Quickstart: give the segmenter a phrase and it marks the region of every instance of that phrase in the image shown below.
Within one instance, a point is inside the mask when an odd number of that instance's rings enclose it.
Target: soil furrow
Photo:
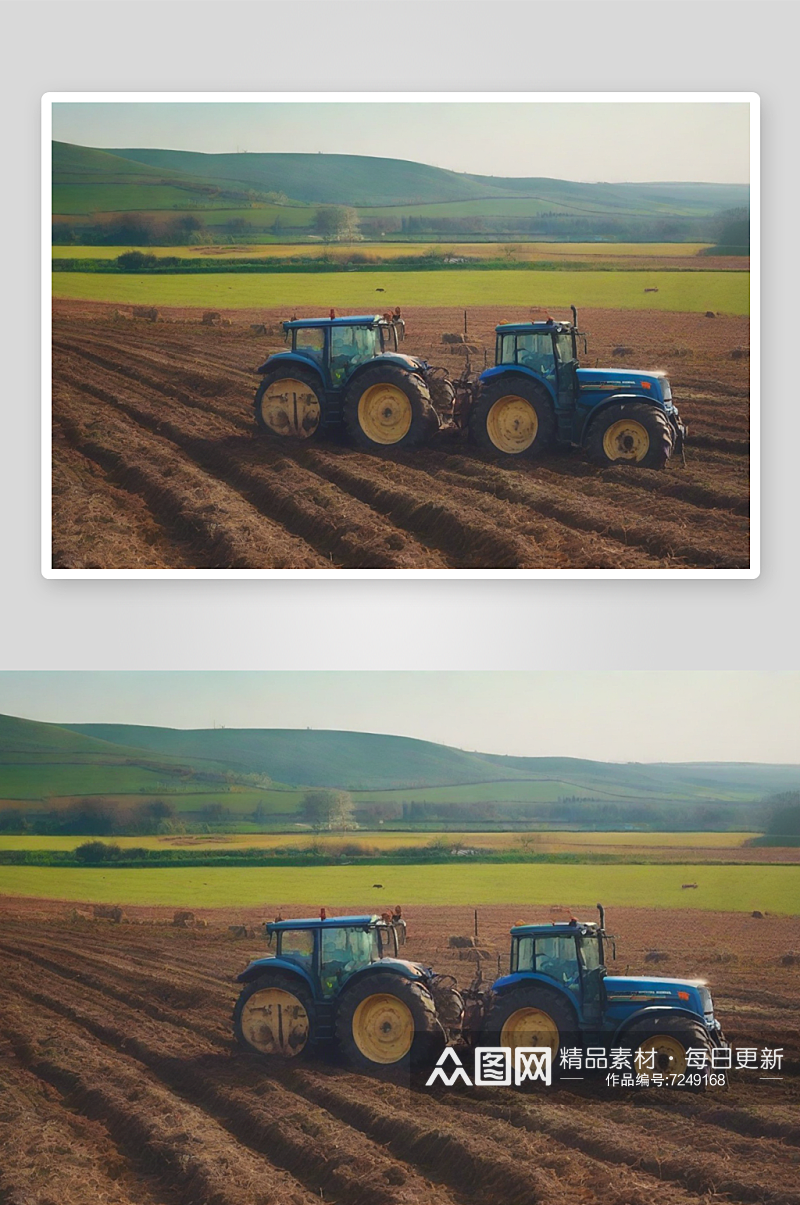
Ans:
[[[0,1041],[0,1202],[6,1205],[81,1205],[88,1200],[101,1201],[108,1205],[178,1205],[180,1199],[145,1170],[135,1167],[120,1152],[102,1125],[64,1108],[62,1098],[19,1064],[5,1035]]]
[[[33,1074],[59,1091],[68,1105],[103,1125],[122,1153],[149,1174],[155,1172],[178,1191],[186,1205],[308,1205],[319,1198],[263,1158],[240,1146],[232,1152],[227,1132],[200,1107],[182,1101],[127,1058],[115,1052],[114,1057],[72,1032],[65,1043],[63,1029],[54,1018],[39,1017],[34,1021],[14,1013],[13,1005],[9,1006],[8,1035],[21,1061]]]
[[[413,1170],[388,1159],[370,1139],[320,1110],[308,1108],[303,1101],[265,1076],[263,1064],[252,1058],[217,1053],[206,1043],[163,1027],[154,1031],[155,1042],[148,1041],[141,1023],[135,1027],[136,1014],[126,1009],[115,1010],[114,1020],[132,1019],[131,1032],[126,1032],[87,996],[77,1004],[17,982],[13,985],[18,992],[92,1035],[118,1055],[141,1063],[164,1085],[209,1113],[242,1144],[266,1156],[315,1192],[324,1191],[325,1199],[338,1199],[350,1205],[452,1205],[452,1196],[445,1190],[434,1189]]]
[[[198,424],[192,420],[192,434],[176,423],[180,413],[176,406],[165,416],[128,391],[123,399],[85,379],[70,378],[70,382],[94,398],[120,410],[152,434],[181,448],[200,469],[227,485],[266,516],[328,557],[328,568],[336,563],[355,568],[399,568],[413,565],[441,566],[446,563],[436,552],[428,550],[366,506],[342,494],[321,478],[309,473],[281,454],[270,462],[272,448],[249,437],[223,435],[206,421],[207,438],[195,433]],[[263,567],[273,567],[265,557]]]
[[[645,553],[621,548],[615,540],[603,540],[599,533],[580,533],[554,516],[545,516],[521,510],[493,490],[475,490],[473,482],[445,472],[428,473],[420,456],[420,467],[403,461],[381,462],[373,457],[355,456],[319,448],[296,453],[298,460],[315,468],[322,475],[430,540],[458,550],[464,566],[502,567],[504,551],[510,563],[515,554],[519,559],[518,567],[629,567],[638,566],[653,567],[661,563]],[[500,545],[498,533],[508,532]]]
[[[58,422],[54,426],[54,448],[52,478],[53,509],[58,521],[53,524],[52,561],[55,568],[192,568],[193,550],[163,523],[162,517],[155,515],[142,498],[116,485],[99,465],[70,446]]]

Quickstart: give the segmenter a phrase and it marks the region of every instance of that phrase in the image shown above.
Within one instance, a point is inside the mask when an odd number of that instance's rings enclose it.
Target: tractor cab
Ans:
[[[329,319],[320,318],[287,321],[283,325],[286,338],[292,348],[290,354],[306,360],[321,370],[328,388],[341,389],[358,367],[384,355],[399,354],[398,331],[397,323],[386,316],[368,315],[337,317],[332,315]],[[277,357],[273,355],[268,363],[274,368]]]
[[[605,997],[603,983],[607,971],[604,964],[603,931],[598,924],[573,921],[546,925],[519,925],[511,929],[510,979],[516,975],[535,976],[544,982],[551,981],[560,989],[569,993],[585,1016],[590,1014],[599,1019]]]
[[[348,917],[318,918],[268,923],[266,927],[269,944],[275,947],[274,961],[300,970],[314,988],[317,995],[328,997],[334,996],[352,975],[387,957],[398,957],[397,937],[394,928],[377,916]]]

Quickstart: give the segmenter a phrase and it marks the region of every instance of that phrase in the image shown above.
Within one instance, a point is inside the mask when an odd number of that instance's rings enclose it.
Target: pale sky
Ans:
[[[474,174],[523,177],[534,176],[581,181],[677,181],[749,183],[749,105],[740,103],[653,102],[403,103],[200,103],[170,102],[62,102],[53,105],[53,136],[56,140],[102,148],[157,148],[215,152],[295,152],[355,154],[403,159]]]
[[[800,672],[678,671],[595,672],[242,672],[208,671],[186,672],[0,672],[0,712],[55,723],[127,723],[181,728],[236,727],[328,728],[410,736],[469,750],[523,756],[570,756],[609,761],[746,761],[800,764]]]

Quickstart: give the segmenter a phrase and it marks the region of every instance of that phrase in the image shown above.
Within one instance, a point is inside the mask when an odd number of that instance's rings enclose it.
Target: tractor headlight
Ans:
[[[699,991],[704,1017],[707,1020],[713,1020],[713,1003],[711,993],[707,987],[701,987]]]
[[[664,401],[672,401],[672,396],[670,384],[668,378],[664,377],[661,381],[661,383]]]

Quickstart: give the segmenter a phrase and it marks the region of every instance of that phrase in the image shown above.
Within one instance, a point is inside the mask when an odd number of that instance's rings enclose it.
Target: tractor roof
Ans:
[[[286,930],[347,927],[364,927],[380,922],[380,917],[376,915],[357,916],[330,917],[323,919],[319,917],[273,921],[267,924],[267,930],[271,932]]]
[[[495,328],[497,333],[503,334],[541,332],[571,332],[575,329],[571,323],[549,319],[520,323],[502,323]]]
[[[569,922],[559,922],[532,924],[521,924],[512,927],[510,931],[512,936],[524,936],[573,935],[577,933],[585,934],[593,934],[598,931],[599,926],[594,922],[581,922],[573,919]]]
[[[295,319],[282,323],[286,330],[305,328],[321,328],[337,326],[370,326],[385,324],[385,319],[380,315],[359,315],[353,316],[301,319]]]

